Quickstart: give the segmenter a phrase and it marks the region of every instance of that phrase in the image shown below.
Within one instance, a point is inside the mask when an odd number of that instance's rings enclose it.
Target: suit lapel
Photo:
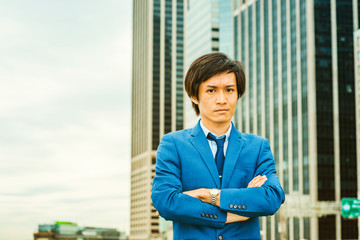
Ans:
[[[203,161],[204,161],[218,189],[219,187],[220,189],[220,182],[217,169],[213,155],[212,155],[210,147],[208,142],[202,129],[201,130],[200,122],[198,122],[198,124],[193,128],[191,133],[192,137],[190,141],[192,144],[197,150],[201,156]]]
[[[242,138],[241,133],[237,131],[233,124],[232,129],[230,135],[226,156],[224,163],[223,175],[222,184],[222,188],[226,188],[230,180],[237,162],[239,158],[239,155],[242,149],[244,142]]]

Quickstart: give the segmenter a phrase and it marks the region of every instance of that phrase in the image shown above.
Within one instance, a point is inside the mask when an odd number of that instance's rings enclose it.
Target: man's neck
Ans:
[[[228,130],[230,126],[231,122],[221,123],[210,123],[206,121],[202,120],[201,120],[203,125],[211,132],[216,134],[218,136],[225,135]]]

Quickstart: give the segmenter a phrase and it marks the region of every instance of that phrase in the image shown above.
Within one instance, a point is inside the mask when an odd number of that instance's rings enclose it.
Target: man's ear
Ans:
[[[192,96],[191,99],[194,104],[198,105],[199,103],[196,97]]]

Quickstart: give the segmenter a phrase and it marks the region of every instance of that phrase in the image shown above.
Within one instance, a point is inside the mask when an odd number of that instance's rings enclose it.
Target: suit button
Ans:
[[[244,209],[247,209],[247,207],[248,206],[244,205],[243,204],[242,209],[246,210]]]
[[[211,216],[207,213],[206,212],[206,217],[209,218]]]
[[[233,207],[235,209],[239,208],[237,207],[239,206],[235,204]]]
[[[233,208],[233,204],[229,204],[229,208]]]
[[[218,217],[219,216],[215,214],[214,217],[214,219],[217,219]]]
[[[214,215],[212,214],[210,214],[210,218],[213,219],[214,217]]]
[[[204,217],[205,217],[205,213],[201,213],[201,216]]]
[[[218,238],[219,240],[223,240],[224,239],[222,235],[219,235]]]

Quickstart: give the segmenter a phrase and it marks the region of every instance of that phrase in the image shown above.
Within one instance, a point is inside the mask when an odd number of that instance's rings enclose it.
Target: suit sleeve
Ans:
[[[246,188],[237,189],[233,188],[226,189],[222,189],[220,195],[220,208],[225,211],[231,212],[243,216],[250,217],[265,216],[274,214],[278,210],[285,199],[285,196],[276,173],[274,159],[267,139],[263,139],[258,158],[256,167],[255,176],[260,175],[266,175],[268,180],[260,187]]]
[[[158,148],[155,169],[156,174],[153,180],[151,197],[155,208],[156,208],[161,216],[166,219],[183,223],[197,225],[203,225],[218,228],[224,227],[226,219],[227,213],[218,208],[207,203],[204,203],[198,199],[182,193],[181,172],[181,161],[173,138],[169,133],[168,135],[164,135]]]

